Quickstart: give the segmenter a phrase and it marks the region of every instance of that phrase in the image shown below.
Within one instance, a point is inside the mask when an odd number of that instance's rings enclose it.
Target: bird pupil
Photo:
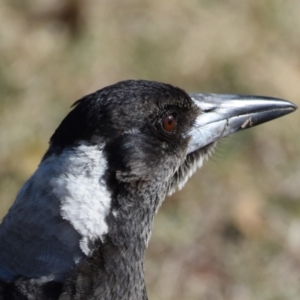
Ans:
[[[162,125],[165,131],[170,132],[174,131],[174,130],[176,126],[176,120],[173,114],[168,114],[164,116],[163,120]]]

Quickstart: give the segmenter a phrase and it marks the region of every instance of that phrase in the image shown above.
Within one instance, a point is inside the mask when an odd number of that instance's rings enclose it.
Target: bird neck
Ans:
[[[144,262],[145,252],[151,232],[155,210],[155,206],[149,205],[154,201],[158,202],[160,199],[151,199],[147,198],[148,204],[142,207],[137,205],[138,201],[145,201],[145,199],[137,199],[135,194],[134,201],[127,205],[119,207],[117,212],[112,211],[107,220],[109,226],[109,230],[104,239],[96,241],[93,246],[94,250],[91,256],[84,260],[73,273],[66,284],[65,289],[66,293],[72,297],[82,295],[93,297],[96,295],[101,295],[101,299],[117,299],[147,300],[146,289],[144,279]],[[118,201],[123,201],[122,197],[118,197]],[[128,204],[128,194],[126,200]]]
[[[143,178],[133,172],[129,174],[121,168],[115,168],[101,147],[82,144],[74,149],[68,149],[57,156],[50,156],[45,159],[44,163],[51,166],[51,170],[55,177],[51,182],[53,192],[60,201],[60,213],[64,220],[68,221],[80,236],[79,242],[81,250],[86,256],[75,268],[65,284],[65,292],[71,299],[83,297],[94,299],[96,295],[101,295],[101,299],[130,299],[134,300],[147,299],[144,277],[144,262],[145,252],[151,232],[154,216],[167,191],[167,187],[163,181],[157,180],[157,176],[149,176]],[[53,166],[55,162],[54,172]]]

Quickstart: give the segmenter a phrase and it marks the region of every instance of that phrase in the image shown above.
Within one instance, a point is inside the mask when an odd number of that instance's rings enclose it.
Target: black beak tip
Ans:
[[[295,104],[291,102],[291,106],[293,110],[294,111],[298,109],[298,106]]]

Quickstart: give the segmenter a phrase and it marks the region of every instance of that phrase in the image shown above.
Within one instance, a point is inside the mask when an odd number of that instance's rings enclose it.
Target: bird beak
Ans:
[[[191,153],[223,137],[225,137],[235,132],[249,128],[280,117],[290,113],[297,109],[297,105],[285,100],[260,96],[232,95],[204,94],[190,94],[191,98],[201,111],[192,128],[188,133],[190,137],[187,154]]]

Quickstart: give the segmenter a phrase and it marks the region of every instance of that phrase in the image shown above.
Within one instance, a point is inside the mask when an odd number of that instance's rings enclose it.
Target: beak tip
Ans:
[[[292,103],[291,104],[293,111],[297,110],[298,108],[298,106],[296,104]]]

